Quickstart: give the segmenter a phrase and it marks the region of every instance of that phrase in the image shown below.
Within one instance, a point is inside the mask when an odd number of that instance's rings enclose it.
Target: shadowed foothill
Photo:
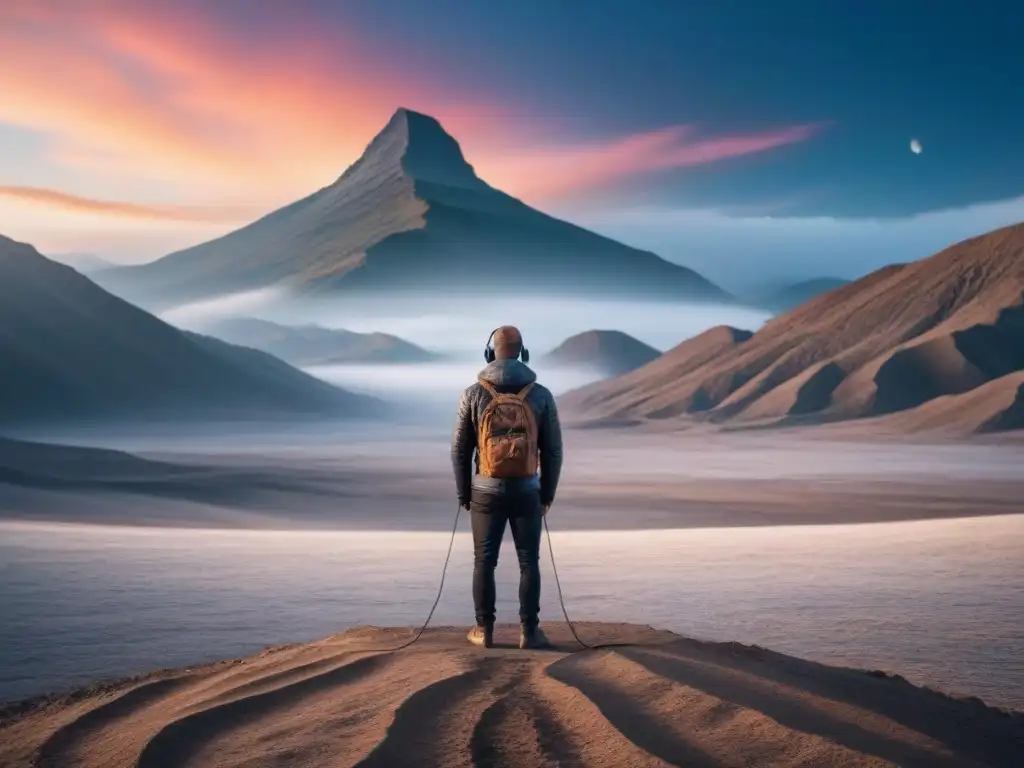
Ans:
[[[289,421],[327,417],[340,418],[384,413],[383,405],[374,399],[342,390],[304,373],[263,352],[180,330],[103,290],[70,267],[49,260],[29,246],[0,236],[0,356],[5,366],[0,382],[0,426],[110,422],[189,421],[265,419]]]
[[[233,344],[259,349],[295,366],[307,366],[353,364],[399,364],[428,362],[441,357],[392,334],[378,333],[361,333],[312,325],[290,326],[254,318],[238,317],[221,319],[198,325],[197,330]]]

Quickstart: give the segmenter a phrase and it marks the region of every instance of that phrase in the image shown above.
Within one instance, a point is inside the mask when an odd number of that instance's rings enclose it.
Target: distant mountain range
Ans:
[[[1024,428],[1024,227],[1024,223],[964,241],[920,262],[886,267],[850,284],[821,295],[768,322],[756,334],[720,327],[687,341],[642,368],[611,380],[593,384],[561,397],[559,405],[577,421],[634,422],[678,417],[734,425],[794,424],[884,417],[865,425],[901,430],[946,429],[963,433]]]
[[[347,416],[380,413],[380,402],[341,390],[295,369],[268,354],[177,329],[101,289],[74,269],[47,259],[30,246],[0,236],[0,425],[106,420],[223,419],[313,415]]]
[[[383,333],[358,333],[340,329],[331,329],[313,325],[292,326],[279,324],[260,319],[240,317],[221,319],[202,326],[203,332],[228,342],[261,350],[292,364],[300,366],[343,364],[398,364],[426,362],[440,358],[439,356],[396,336]]]
[[[592,330],[571,336],[542,358],[545,364],[587,370],[605,377],[616,376],[637,369],[661,356],[660,351],[623,332],[614,330]]]
[[[91,253],[68,252],[68,253],[47,254],[48,258],[58,262],[72,267],[83,274],[87,274],[106,269],[114,268],[118,266],[113,262],[107,260],[95,254]]]
[[[772,292],[755,300],[755,304],[776,313],[786,312],[816,297],[849,284],[851,281],[841,278],[823,277],[800,282]]]
[[[735,302],[731,296],[695,272],[645,251],[637,250],[545,214],[492,187],[479,178],[456,142],[433,117],[400,108],[354,164],[334,183],[225,236],[145,264],[104,271],[97,277],[106,288],[144,306],[155,308],[274,286],[296,294],[327,296],[356,292],[365,294],[428,290],[443,293],[503,290],[543,294],[723,302]]]

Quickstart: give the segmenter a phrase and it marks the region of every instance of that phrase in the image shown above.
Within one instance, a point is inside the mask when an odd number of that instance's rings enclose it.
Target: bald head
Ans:
[[[495,359],[499,360],[514,359],[519,358],[523,346],[522,337],[518,329],[513,326],[501,326],[494,334],[492,340],[492,345],[495,352]]]

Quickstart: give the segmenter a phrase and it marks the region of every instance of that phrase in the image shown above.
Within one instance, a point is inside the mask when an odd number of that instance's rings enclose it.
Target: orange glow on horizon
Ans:
[[[255,206],[235,206],[231,207],[211,206],[153,205],[114,201],[96,200],[49,189],[30,187],[0,185],[0,198],[7,198],[72,212],[98,214],[133,219],[203,223],[245,223],[267,212],[263,209]]]

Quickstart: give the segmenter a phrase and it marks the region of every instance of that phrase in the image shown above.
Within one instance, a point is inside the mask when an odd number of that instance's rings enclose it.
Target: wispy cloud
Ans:
[[[527,197],[548,198],[597,187],[642,174],[707,164],[741,156],[759,153],[807,140],[823,128],[820,124],[791,126],[769,132],[708,137],[698,137],[693,126],[680,126],[632,135],[604,142],[552,146],[485,160],[480,166],[484,173],[505,180],[508,187]]]
[[[98,200],[49,189],[23,186],[0,186],[0,196],[65,211],[90,213],[125,218],[159,221],[173,221],[203,223],[232,223],[250,220],[265,211],[249,206],[235,206],[231,207],[217,206],[153,205],[125,202]]]
[[[354,157],[398,105],[435,104],[442,118],[468,129],[490,119],[498,107],[461,93],[455,106],[440,87],[400,66],[389,65],[351,34],[306,28],[300,14],[284,14],[273,37],[242,38],[208,11],[178,3],[127,3],[63,4],[42,0],[34,5],[14,3],[0,7],[0,67],[4,72],[4,95],[0,102],[0,120],[39,131],[49,138],[52,157],[74,157],[84,165],[94,158],[109,166],[133,169],[139,177],[189,181],[210,189],[242,189],[258,180],[269,189],[285,187],[290,193],[326,182]]]

